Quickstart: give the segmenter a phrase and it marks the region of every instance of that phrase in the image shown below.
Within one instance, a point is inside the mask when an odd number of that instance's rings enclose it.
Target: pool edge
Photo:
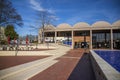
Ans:
[[[91,60],[94,72],[95,72],[96,80],[120,80],[120,73],[117,71],[110,65],[98,55],[92,50],[90,50],[91,56]]]

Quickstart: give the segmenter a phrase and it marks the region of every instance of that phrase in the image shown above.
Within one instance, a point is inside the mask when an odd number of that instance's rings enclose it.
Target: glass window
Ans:
[[[74,34],[74,36],[90,36],[90,31],[75,31]]]

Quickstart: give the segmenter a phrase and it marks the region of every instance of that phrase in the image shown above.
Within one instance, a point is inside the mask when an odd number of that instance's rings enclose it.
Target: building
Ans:
[[[5,33],[4,28],[5,27],[0,27],[0,40],[5,40],[6,38],[5,34],[3,33]]]
[[[98,48],[102,49],[100,48],[108,48],[112,49],[116,48],[120,48],[120,20],[119,20],[117,21],[112,24],[109,23],[105,21],[98,21],[94,23],[91,25],[89,25],[89,24],[85,22],[81,22],[77,23],[76,24],[72,26],[68,24],[64,23],[61,24],[56,27],[52,25],[45,26],[44,31],[45,41],[53,42],[57,43],[61,43],[66,44],[66,41],[69,46],[70,44],[72,48],[84,48],[86,47],[91,49],[95,48],[99,49]],[[38,37],[38,41],[39,43],[41,42],[43,38],[43,34],[42,29],[40,29]]]

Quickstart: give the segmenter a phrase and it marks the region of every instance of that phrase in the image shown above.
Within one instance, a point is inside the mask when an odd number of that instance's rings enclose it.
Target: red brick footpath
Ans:
[[[52,66],[40,73],[36,75],[29,79],[30,80],[67,80],[73,70],[80,59],[82,57],[84,50],[80,49],[77,49],[73,50],[67,51],[69,52],[65,55],[57,59],[58,60],[60,61],[58,62]]]
[[[29,62],[40,59],[47,57],[49,56],[0,56],[0,70],[3,69],[11,67],[25,63]]]
[[[75,67],[78,63],[82,56],[84,52],[84,50],[82,49],[73,49],[75,50],[71,50],[67,52],[67,54],[59,58],[57,58],[58,62],[52,66],[40,73],[30,78],[29,80],[67,80],[69,77],[71,73],[74,69]],[[40,59],[47,57],[49,56],[0,56],[0,70],[3,69],[18,65],[29,62]]]

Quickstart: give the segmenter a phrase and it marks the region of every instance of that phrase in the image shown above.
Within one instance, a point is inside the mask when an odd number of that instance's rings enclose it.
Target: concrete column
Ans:
[[[113,30],[111,29],[110,33],[111,31],[111,48],[113,51]]]
[[[73,37],[74,35],[74,31],[73,30],[71,31],[72,37],[72,49],[74,49],[74,41]]]
[[[57,36],[57,31],[55,31],[55,42],[56,44]]]
[[[38,33],[38,43],[41,43],[42,39],[42,33],[41,29]]]
[[[90,30],[90,49],[92,49],[92,30]]]
[[[38,43],[40,43],[40,33],[38,33]]]

